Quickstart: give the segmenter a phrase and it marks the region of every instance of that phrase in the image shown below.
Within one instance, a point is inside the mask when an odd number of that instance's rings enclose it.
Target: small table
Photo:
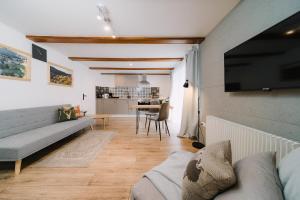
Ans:
[[[106,120],[108,124],[109,123],[109,119],[110,115],[108,114],[98,114],[94,115],[91,115],[90,117],[96,120],[100,120],[99,119],[103,120],[103,129],[105,129],[105,125],[106,121],[105,123]]]

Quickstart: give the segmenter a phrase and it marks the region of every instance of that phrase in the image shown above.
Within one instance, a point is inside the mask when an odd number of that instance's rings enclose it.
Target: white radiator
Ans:
[[[300,143],[277,136],[252,128],[236,123],[212,116],[207,116],[206,125],[206,143],[207,145],[218,142],[224,140],[230,140],[232,148],[232,155],[233,163],[247,156],[260,152],[275,151],[277,156],[277,166],[281,159],[288,153],[295,148],[300,147]]]

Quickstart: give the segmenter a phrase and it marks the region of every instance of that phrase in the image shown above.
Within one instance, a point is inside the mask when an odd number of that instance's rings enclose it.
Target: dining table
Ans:
[[[140,112],[143,111],[147,110],[148,109],[160,109],[161,107],[161,105],[133,105],[129,106],[129,109],[135,109],[136,111],[136,134],[138,134],[139,127],[140,117]],[[173,109],[172,105],[171,107],[170,105],[170,109]]]

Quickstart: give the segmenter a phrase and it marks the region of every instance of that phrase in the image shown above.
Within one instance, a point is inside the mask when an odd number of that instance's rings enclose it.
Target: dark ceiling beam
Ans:
[[[172,58],[113,58],[95,57],[70,57],[68,58],[74,61],[101,61],[118,62],[173,62],[182,61],[183,59],[182,57]]]
[[[61,36],[50,36],[30,35],[26,35],[26,39],[27,38],[35,42],[50,43],[73,43],[86,44],[84,43],[91,44],[199,44],[206,38],[202,37],[118,37],[114,38],[110,37],[83,37]]]

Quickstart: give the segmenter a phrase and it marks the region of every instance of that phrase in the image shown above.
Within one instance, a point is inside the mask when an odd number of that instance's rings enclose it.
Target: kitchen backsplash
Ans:
[[[96,96],[97,98],[101,98],[103,94],[111,94],[112,97],[127,98],[135,99],[144,98],[159,98],[159,87],[141,87],[143,88],[137,87],[103,87],[97,86],[96,89]]]

